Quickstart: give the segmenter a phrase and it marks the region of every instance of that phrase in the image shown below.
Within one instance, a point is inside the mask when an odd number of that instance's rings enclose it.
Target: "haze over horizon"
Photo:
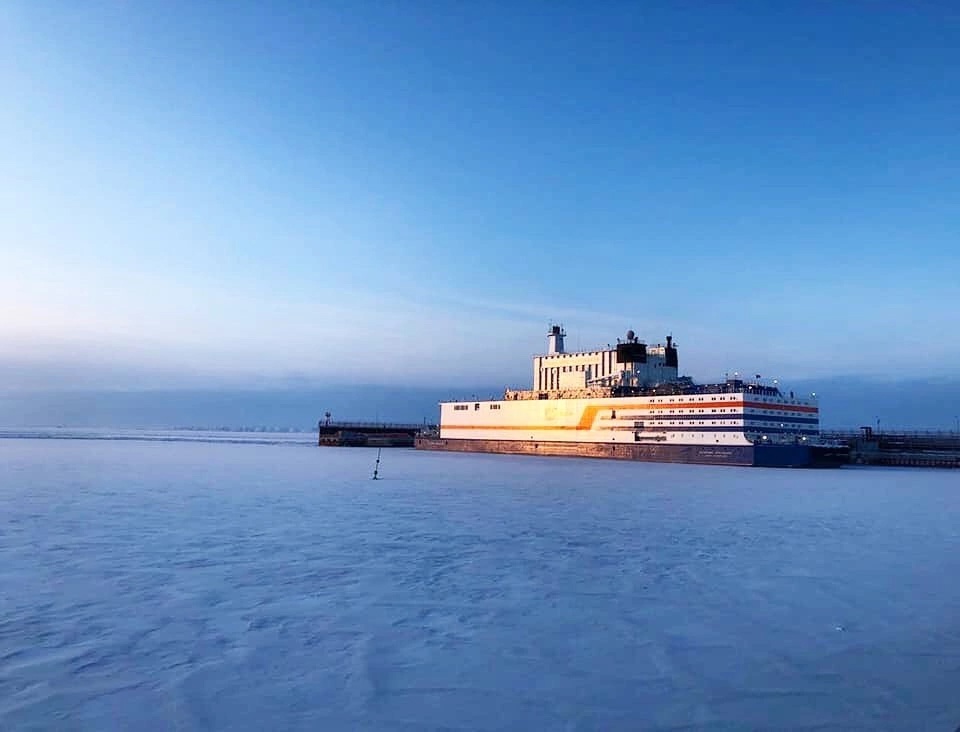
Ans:
[[[425,3],[34,3],[15,0],[0,6],[0,80],[12,101],[0,115],[0,258],[0,389],[13,413],[38,418],[62,392],[283,391],[392,385],[427,392],[529,383],[529,356],[543,349],[547,322],[564,322],[570,347],[606,345],[631,328],[652,343],[672,332],[680,345],[681,371],[707,381],[733,371],[807,383],[920,384],[923,421],[942,424],[957,410],[960,335],[957,330],[960,137],[960,15],[953,4],[847,3],[841,4]],[[881,407],[863,399],[866,419]]]

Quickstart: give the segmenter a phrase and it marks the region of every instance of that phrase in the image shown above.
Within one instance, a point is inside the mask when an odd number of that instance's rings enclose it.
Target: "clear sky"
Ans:
[[[0,11],[0,371],[8,387],[234,385],[290,382],[527,383],[530,354],[543,348],[548,320],[563,320],[572,346],[606,345],[631,327],[650,342],[672,332],[681,346],[681,367],[701,380],[732,370],[798,379],[837,374],[886,376],[951,374],[960,368],[960,6],[951,2],[360,2],[7,2]]]

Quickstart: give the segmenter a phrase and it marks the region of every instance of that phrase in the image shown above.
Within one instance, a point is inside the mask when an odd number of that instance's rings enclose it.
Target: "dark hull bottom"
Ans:
[[[446,451],[603,458],[656,462],[743,466],[808,468],[817,467],[838,467],[848,462],[848,448],[799,445],[722,446],[699,445],[626,444],[447,439],[418,437],[415,444],[416,449]]]
[[[397,436],[371,434],[367,435],[349,436],[325,435],[319,437],[318,446],[349,447],[414,447],[414,437],[405,435]]]

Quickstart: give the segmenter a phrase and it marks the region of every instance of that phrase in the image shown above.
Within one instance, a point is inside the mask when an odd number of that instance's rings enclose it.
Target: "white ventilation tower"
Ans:
[[[548,353],[549,355],[564,353],[564,341],[565,333],[560,325],[551,325],[548,334]]]

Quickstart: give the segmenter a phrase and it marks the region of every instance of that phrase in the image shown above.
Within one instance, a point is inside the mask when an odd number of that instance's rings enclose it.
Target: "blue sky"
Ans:
[[[960,253],[960,12],[953,3],[638,3],[508,2],[150,3],[117,1],[93,3],[0,3],[0,167],[0,369],[8,388],[163,388],[312,383],[527,383],[530,354],[541,349],[548,320],[563,320],[573,346],[607,344],[630,327],[652,342],[674,333],[685,370],[702,380],[735,370],[801,380],[837,374],[887,377],[948,375],[960,367]]]

